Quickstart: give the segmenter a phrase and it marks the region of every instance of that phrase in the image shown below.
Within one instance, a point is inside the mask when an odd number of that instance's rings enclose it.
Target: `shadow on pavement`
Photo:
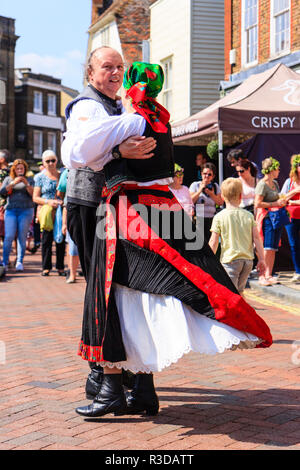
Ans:
[[[160,398],[161,410],[157,416],[136,416],[108,417],[89,419],[85,419],[85,421],[97,423],[136,423],[150,421],[158,425],[165,424],[171,425],[182,429],[181,439],[196,436],[207,438],[211,435],[216,438],[216,448],[218,448],[218,437],[226,435],[239,442],[248,443],[265,444],[280,447],[287,447],[299,444],[300,440],[300,390],[274,388],[263,390],[250,390],[244,389],[231,391],[218,389],[180,388],[157,387],[157,392]]]

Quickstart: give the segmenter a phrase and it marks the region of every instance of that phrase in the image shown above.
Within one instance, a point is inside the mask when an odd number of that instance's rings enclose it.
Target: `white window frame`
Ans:
[[[43,93],[40,91],[34,90],[33,108],[33,112],[37,114],[43,114]]]
[[[271,3],[270,27],[270,50],[271,58],[276,57],[290,53],[291,39],[291,0],[287,0],[287,6],[275,13],[275,2],[278,2],[278,0],[272,0]],[[288,32],[288,39],[286,47],[284,49],[276,50],[276,41],[277,37],[276,28],[276,18],[287,14],[288,16],[289,25]]]
[[[47,137],[47,148],[54,151],[55,154],[56,152],[57,142],[56,133],[54,132],[48,132]]]
[[[57,98],[56,94],[52,94],[48,93],[47,98],[47,110],[48,115],[55,116],[57,115],[56,110]]]
[[[258,46],[259,24],[259,2],[260,1],[256,0],[257,15],[256,16],[256,23],[251,26],[252,27],[247,28],[246,21],[246,10],[247,0],[242,0],[242,17],[241,21],[242,29],[242,39],[241,56],[242,66],[246,68],[251,67],[257,65],[258,61]],[[250,45],[248,40],[249,36],[256,28],[256,50],[254,54],[256,57],[251,60],[248,57],[248,49]]]
[[[162,91],[162,103],[164,107],[168,110],[170,114],[172,114],[173,100],[173,56],[168,57],[168,58],[161,60],[161,65],[163,69],[164,73],[164,83]]]
[[[109,46],[110,44],[111,35],[110,34],[110,25],[107,25],[102,29],[100,33],[101,39],[101,43],[105,46]]]
[[[36,159],[41,159],[41,158],[43,151],[43,131],[37,130],[33,130],[33,157]],[[36,139],[38,139],[38,142],[36,142]]]

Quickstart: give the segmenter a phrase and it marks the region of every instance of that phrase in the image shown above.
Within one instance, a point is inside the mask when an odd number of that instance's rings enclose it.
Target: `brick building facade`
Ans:
[[[15,117],[14,94],[14,66],[15,48],[18,37],[15,33],[15,20],[13,19],[0,16],[0,148],[7,148],[10,152],[14,153],[15,135]]]
[[[225,90],[236,86],[254,73],[259,73],[281,62],[295,70],[300,72],[300,4],[298,0],[225,0],[225,39],[224,43],[225,63],[225,81],[221,85]]]
[[[149,0],[92,0],[92,23],[88,31],[89,36],[87,56],[96,48],[105,45],[110,46],[119,51],[124,58],[125,64],[130,64],[135,61],[144,59],[149,61],[148,46],[148,41],[150,33],[150,12],[149,7],[153,1]]]
[[[31,69],[16,69],[15,74],[15,96],[16,118],[16,156],[29,160],[41,159],[41,156],[44,150],[51,149],[55,151],[58,157],[60,157],[60,151],[62,135],[62,131],[64,128],[64,120],[61,115],[61,90],[62,92],[61,80],[47,75],[31,73]]]

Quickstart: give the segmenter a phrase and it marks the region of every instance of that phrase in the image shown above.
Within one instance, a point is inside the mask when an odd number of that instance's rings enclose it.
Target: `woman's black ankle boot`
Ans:
[[[126,407],[126,400],[122,383],[122,373],[118,374],[103,374],[103,378],[100,390],[98,394],[95,398],[92,404],[84,407],[78,407],[75,411],[80,415],[86,417],[97,417],[102,416],[106,414],[113,413],[118,413],[124,411]]]
[[[156,415],[159,410],[159,401],[154,387],[153,374],[137,374],[134,386],[131,392],[127,394],[127,407],[126,414],[134,414],[141,413],[145,411],[147,415]]]
[[[89,362],[90,369],[91,369],[89,374],[87,378],[85,390],[86,392],[86,398],[92,400],[96,397],[99,392],[100,391],[103,378],[103,368],[95,363],[91,362]]]
[[[100,390],[103,378],[103,368],[95,363],[89,361],[89,365],[91,370],[87,378],[86,383],[85,390],[87,399],[92,400],[96,397]],[[135,380],[135,375],[130,370],[126,371],[122,369],[122,377],[123,385],[128,389],[133,389]]]

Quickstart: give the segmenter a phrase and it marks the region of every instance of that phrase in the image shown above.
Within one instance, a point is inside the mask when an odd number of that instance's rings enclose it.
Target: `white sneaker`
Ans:
[[[24,270],[23,265],[21,262],[17,262],[16,265],[15,269],[17,270],[15,271],[22,271]]]
[[[296,273],[295,273],[292,278],[291,281],[292,282],[299,282],[300,280],[300,274]]]

